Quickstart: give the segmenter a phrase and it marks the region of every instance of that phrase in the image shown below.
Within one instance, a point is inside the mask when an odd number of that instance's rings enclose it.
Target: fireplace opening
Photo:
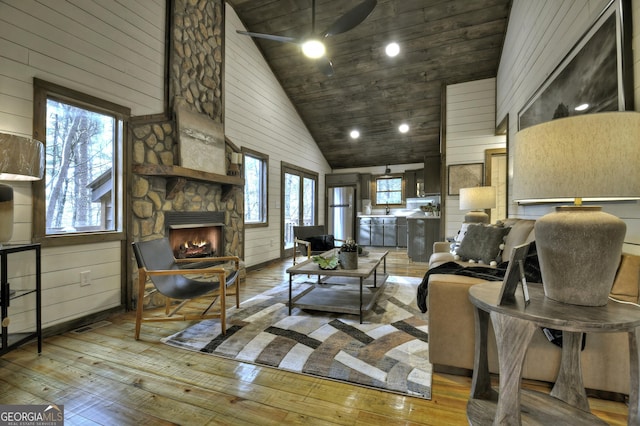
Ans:
[[[187,225],[174,225],[169,227],[169,239],[174,255],[178,259],[192,258],[213,257],[223,255],[223,246],[221,245],[223,224],[202,224],[196,225],[191,224]]]
[[[177,259],[224,256],[224,251],[225,247],[224,242],[224,213],[216,212],[167,212],[165,215],[166,235],[172,248],[174,255]]]

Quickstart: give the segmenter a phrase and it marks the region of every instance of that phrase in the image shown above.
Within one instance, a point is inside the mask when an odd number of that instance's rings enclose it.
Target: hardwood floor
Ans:
[[[84,333],[71,333],[45,338],[42,355],[37,356],[34,342],[0,358],[0,404],[53,404],[64,405],[66,425],[275,425],[290,424],[325,425],[467,425],[466,404],[470,387],[470,378],[434,373],[432,399],[428,401],[232,361],[170,347],[161,343],[160,339],[186,327],[188,323],[144,323],[140,341],[134,341],[134,314],[127,313],[109,317],[109,324]],[[240,291],[244,300],[286,280],[285,269],[292,263],[288,259],[248,273]],[[390,250],[387,265],[390,274],[423,277],[427,264],[409,262],[404,250]],[[627,407],[621,403],[590,398],[592,411],[612,425],[626,425]],[[526,387],[547,390],[547,384],[526,382]]]

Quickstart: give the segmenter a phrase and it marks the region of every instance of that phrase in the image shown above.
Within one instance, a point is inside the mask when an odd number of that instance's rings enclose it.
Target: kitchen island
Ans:
[[[408,256],[413,262],[428,262],[433,250],[433,243],[440,240],[440,216],[427,216],[421,212],[407,216],[407,222],[408,236],[407,240]]]

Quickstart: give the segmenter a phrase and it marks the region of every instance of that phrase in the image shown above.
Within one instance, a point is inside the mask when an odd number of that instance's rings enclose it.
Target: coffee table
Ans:
[[[358,269],[343,269],[339,266],[334,270],[323,270],[311,259],[295,265],[286,270],[289,275],[289,316],[294,305],[300,308],[331,312],[355,314],[359,314],[361,324],[363,320],[363,313],[371,309],[382,292],[388,277],[386,270],[386,258],[388,251],[378,253],[371,253],[367,256],[358,257]],[[317,276],[317,282],[313,283],[299,294],[293,297],[292,292],[293,275],[302,274]],[[333,249],[321,255],[325,257],[329,257],[338,253],[339,249]],[[383,267],[382,274],[378,274],[377,270],[382,262]]]

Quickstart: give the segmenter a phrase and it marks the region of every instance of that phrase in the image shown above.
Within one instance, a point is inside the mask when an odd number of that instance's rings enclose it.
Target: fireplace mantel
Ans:
[[[222,188],[222,200],[226,200],[234,188],[244,189],[244,178],[234,176],[230,176],[196,170],[174,165],[175,166],[152,164],[137,164],[132,166],[133,173],[141,175],[163,177],[167,178],[167,199],[172,199],[178,191],[182,189],[188,180],[194,180],[207,182],[221,184]]]

